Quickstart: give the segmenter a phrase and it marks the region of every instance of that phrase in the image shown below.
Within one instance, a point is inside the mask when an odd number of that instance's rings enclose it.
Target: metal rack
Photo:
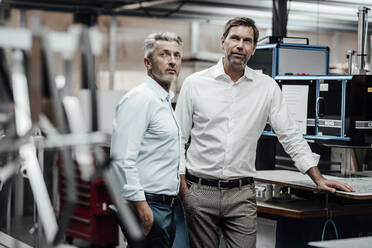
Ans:
[[[362,75],[328,75],[324,76],[276,76],[275,79],[281,86],[285,84],[294,85],[308,85],[313,88],[314,95],[309,94],[309,100],[308,113],[307,126],[313,128],[311,132],[308,132],[303,136],[308,139],[327,141],[332,141],[347,142],[351,145],[362,146],[369,146],[372,142],[372,115],[368,107],[372,102],[372,76]],[[328,97],[332,100],[327,103],[331,113],[325,113],[321,109]],[[263,135],[274,136],[274,132],[265,130]],[[338,96],[338,102],[335,101]]]

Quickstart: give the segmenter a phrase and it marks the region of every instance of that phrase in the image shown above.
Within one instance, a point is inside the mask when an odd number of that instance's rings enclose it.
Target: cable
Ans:
[[[338,233],[337,228],[333,220],[331,219],[329,219],[324,223],[321,237],[321,241],[324,241],[324,237],[326,228],[329,222],[330,223],[331,223],[333,227],[336,237],[336,239],[339,239],[339,237]]]
[[[164,14],[160,15],[155,15],[151,14],[149,10],[141,4],[144,2],[140,0],[137,0],[138,4],[139,4],[141,9],[147,16],[152,18],[153,17],[168,17],[177,12],[186,4],[189,0],[185,0],[181,1],[175,9],[171,10],[170,10]]]
[[[282,25],[281,20],[281,16],[280,16],[278,8],[279,8],[279,5],[276,4],[276,0],[273,0],[273,8],[276,21],[281,25]],[[288,17],[290,10],[290,8],[291,0],[288,0],[288,8],[287,6],[284,22],[285,20],[285,26],[287,26],[288,22]],[[281,27],[279,30],[279,36],[281,36],[283,37],[287,35],[282,33],[283,31]]]
[[[280,15],[279,15],[276,3],[276,0],[273,0],[273,6],[275,18],[277,22],[277,23],[281,24],[280,19]],[[282,33],[282,31],[280,27],[279,29],[279,36],[283,36]]]
[[[271,36],[265,36],[263,37],[259,39],[258,39],[257,43],[258,43],[270,37]]]
[[[320,26],[319,19],[319,0],[317,2],[317,45],[319,45],[319,24]]]
[[[291,0],[288,0],[287,4],[288,3],[287,7],[288,6],[287,8],[285,20],[286,22],[287,27],[288,25],[288,18],[291,6]]]

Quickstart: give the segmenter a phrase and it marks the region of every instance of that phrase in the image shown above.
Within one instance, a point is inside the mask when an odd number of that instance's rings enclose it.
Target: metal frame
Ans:
[[[340,136],[344,137],[345,135],[346,137],[345,130],[345,120],[346,102],[346,80],[342,80],[342,88],[341,105],[341,125]]]
[[[346,137],[342,138],[342,137],[331,136],[327,135],[320,136],[314,135],[304,135],[302,136],[306,139],[315,140],[332,141],[336,141],[334,140],[341,141],[346,141],[346,142],[350,141],[350,138]],[[264,131],[262,134],[262,135],[276,137],[276,134],[273,132],[268,131]]]
[[[259,45],[258,44],[257,49],[271,49],[273,50],[272,61],[273,61],[272,66],[272,77],[282,76],[278,75],[279,69],[279,49],[282,48],[287,49],[291,49],[308,50],[325,51],[326,55],[326,66],[325,70],[327,76],[329,72],[329,48],[325,46],[308,45],[304,44],[283,43],[276,43],[274,44],[265,44]]]
[[[277,76],[273,78],[276,80],[285,80],[290,81],[288,80],[299,81],[312,81],[310,80],[316,81],[316,99],[320,98],[320,81],[327,80],[335,80],[340,81],[342,85],[341,100],[340,104],[341,118],[341,123],[340,134],[339,136],[325,135],[319,135],[319,130],[320,122],[324,120],[319,119],[317,114],[315,115],[315,119],[313,121],[315,128],[315,135],[304,135],[304,138],[309,139],[315,140],[340,141],[347,142],[351,140],[350,137],[346,137],[345,123],[346,113],[345,114],[346,108],[346,87],[347,81],[352,79],[352,75],[334,75],[326,76],[328,75],[320,76],[298,76],[293,75],[289,76]],[[262,135],[269,136],[276,136],[273,131],[264,131]],[[313,119],[308,119],[308,125],[312,120]],[[315,106],[318,108],[318,105]],[[316,109],[316,113],[318,112]]]
[[[318,135],[319,131],[319,117],[318,119],[319,111],[319,103],[318,105],[319,101],[318,101],[320,98],[320,80],[316,80],[316,100],[315,123],[314,122],[315,128],[315,134]]]
[[[69,88],[64,91],[56,87],[55,60],[49,34],[41,25],[38,18],[31,18],[32,31],[28,36],[27,50],[32,50],[30,62],[40,66],[42,52],[45,60],[46,79],[53,98],[54,114],[56,115],[57,129],[52,125],[46,117],[41,114],[39,106],[40,100],[33,103],[29,91],[41,93],[41,86],[37,76],[28,81],[27,72],[24,68],[24,57],[17,44],[2,43],[0,38],[0,47],[15,47],[12,71],[13,92],[15,109],[16,135],[1,137],[0,152],[9,152],[18,151],[22,166],[21,171],[26,172],[29,179],[37,207],[39,219],[38,223],[43,227],[47,245],[51,247],[56,246],[61,242],[77,201],[75,168],[71,150],[71,146],[94,145],[107,142],[106,135],[99,132],[86,132],[78,123],[80,114],[77,110],[76,98],[71,98]],[[36,158],[37,149],[52,148],[58,147],[62,149],[63,171],[66,178],[66,197],[65,206],[58,224],[52,206],[37,157]],[[109,168],[109,159],[103,159],[103,151],[96,147],[95,152],[98,163],[96,172],[90,179],[103,173],[108,187],[118,209],[119,214],[128,231],[128,238],[134,241],[139,247],[144,238],[143,233],[136,218],[130,210],[128,204],[121,194],[118,180]],[[93,131],[98,130],[97,113],[97,103],[95,77],[94,53],[91,44],[98,41],[90,35],[90,30],[86,26],[80,34],[85,63],[85,76],[86,82],[92,93]],[[0,169],[0,179],[5,182],[13,175],[17,168],[14,162],[10,171],[8,167]],[[38,125],[49,135],[46,139],[33,139],[32,135]],[[66,76],[70,79],[70,58],[65,58]],[[32,72],[34,74],[41,74],[41,70]],[[64,118],[66,111],[68,119]],[[42,243],[40,237],[38,246]],[[40,227],[37,233],[41,234]],[[23,43],[22,48],[26,48]],[[35,118],[31,118],[33,113]]]
[[[16,239],[15,239],[8,235],[2,232],[0,232],[0,243],[2,247],[8,247],[25,248],[32,248],[32,247]]]

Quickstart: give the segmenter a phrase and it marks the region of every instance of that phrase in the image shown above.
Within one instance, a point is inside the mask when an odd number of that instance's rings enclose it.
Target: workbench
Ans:
[[[294,248],[309,247],[308,242],[321,240],[321,235],[323,226],[326,220],[332,219],[336,225],[340,238],[350,238],[354,237],[372,235],[372,229],[369,224],[372,220],[372,178],[365,177],[355,178],[343,178],[331,176],[325,176],[326,178],[345,182],[351,185],[357,191],[351,192],[336,191],[334,194],[320,192],[312,181],[309,176],[296,171],[278,170],[267,170],[265,171],[257,171],[257,175],[255,178],[255,183],[265,183],[281,185],[292,189],[309,191],[310,195],[314,195],[313,199],[306,199],[295,197],[289,200],[283,201],[257,201],[257,209],[259,218],[258,225],[258,239],[257,246],[277,248]],[[264,239],[272,239],[269,246],[264,246],[260,243],[261,235],[265,235],[260,232],[260,219],[272,221],[273,224],[268,228],[275,228],[275,230],[267,231],[268,226],[264,227],[266,232],[272,236]],[[335,239],[333,231],[327,226],[327,234],[325,239]]]
[[[311,242],[308,244],[315,247],[326,248],[348,248],[352,247],[359,248],[370,248],[371,246],[372,241],[372,237],[362,237],[358,238],[354,238],[338,240],[323,241],[315,242]]]
[[[255,178],[255,182],[262,182],[282,185],[288,187],[306,190],[315,192],[319,192],[315,184],[309,176],[296,171],[282,170],[264,170],[262,171],[257,171],[257,174]],[[324,175],[325,178],[347,183],[354,188],[355,192],[346,192],[337,190],[335,194],[336,195],[347,198],[351,198],[360,200],[367,199],[372,199],[372,177],[352,177],[348,178]]]

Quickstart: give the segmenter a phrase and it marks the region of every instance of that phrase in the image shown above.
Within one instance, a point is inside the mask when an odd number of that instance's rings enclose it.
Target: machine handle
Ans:
[[[325,112],[324,97],[318,97],[316,100],[316,115],[319,119],[319,117],[324,117],[325,114],[323,113]]]

